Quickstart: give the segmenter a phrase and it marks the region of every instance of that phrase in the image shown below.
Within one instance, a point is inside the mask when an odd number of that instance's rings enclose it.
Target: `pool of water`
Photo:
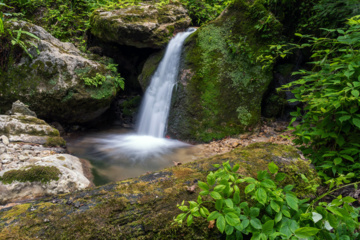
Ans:
[[[138,135],[131,131],[120,128],[112,128],[106,130],[94,132],[88,132],[75,137],[67,138],[67,147],[69,152],[77,157],[89,160],[92,165],[92,172],[94,176],[94,184],[98,186],[111,182],[118,181],[139,176],[145,173],[160,170],[170,166],[174,166],[174,162],[179,162],[184,163],[192,161],[196,150],[193,146],[179,141],[163,138],[156,138],[149,136],[144,136]]]

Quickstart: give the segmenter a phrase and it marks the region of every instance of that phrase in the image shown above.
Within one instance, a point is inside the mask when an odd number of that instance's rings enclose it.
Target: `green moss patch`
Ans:
[[[66,146],[66,142],[62,137],[56,136],[54,137],[48,137],[45,144],[43,145],[46,146],[53,147],[57,147]]]
[[[31,166],[31,167],[21,170],[11,170],[4,173],[2,177],[0,177],[0,181],[4,183],[5,184],[10,184],[14,181],[25,182],[38,182],[47,183],[51,181],[51,180],[55,180],[55,181],[59,180],[59,175],[62,173],[56,167],[52,166],[51,167],[47,166]]]

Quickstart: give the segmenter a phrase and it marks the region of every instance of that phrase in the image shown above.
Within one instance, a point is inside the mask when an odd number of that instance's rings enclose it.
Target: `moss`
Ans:
[[[261,19],[271,15],[263,6],[260,1],[251,1],[237,0],[221,17],[199,29],[186,40],[184,60],[180,74],[180,81],[184,87],[178,88],[177,99],[173,101],[169,122],[169,130],[176,138],[200,141],[208,141],[238,134],[256,126],[260,119],[262,98],[265,91],[272,78],[271,70],[262,69],[262,64],[256,63],[256,59],[269,44],[278,40],[278,33],[273,33],[272,37],[264,37],[264,32],[260,32],[256,27]],[[275,23],[266,27],[270,32],[282,25]],[[193,73],[186,76],[185,72]]]
[[[64,161],[66,158],[63,156],[59,156],[56,158],[62,161]],[[65,164],[64,166],[66,167]]]
[[[56,136],[58,137],[47,137],[46,142],[44,145],[45,146],[53,147],[57,147],[66,146],[66,142],[62,137]]]
[[[21,204],[23,205],[18,205],[13,208],[9,211],[5,213],[2,217],[4,219],[10,220],[20,216],[26,212],[29,209],[30,205],[31,204]]]
[[[61,173],[56,167],[52,166],[51,167],[47,166],[31,166],[27,168],[21,170],[11,170],[4,173],[2,177],[0,177],[0,181],[4,183],[5,184],[10,184],[14,181],[25,182],[40,182],[45,183],[49,182],[53,180],[57,181],[58,180]]]
[[[15,118],[19,120],[21,122],[27,124],[34,124],[45,125],[46,123],[46,122],[42,120],[35,117],[29,116],[15,116]]]
[[[302,167],[303,161],[296,161],[299,156],[296,149],[290,146],[278,145],[266,143],[260,143],[236,149],[232,152],[170,168],[154,173],[147,174],[140,177],[68,194],[56,195],[56,202],[52,204],[54,197],[38,202],[31,203],[31,211],[25,211],[29,208],[29,204],[19,213],[21,217],[16,216],[6,227],[2,225],[8,212],[0,212],[0,239],[7,239],[15,236],[19,239],[117,239],[209,239],[219,239],[222,235],[215,229],[209,229],[207,220],[195,218],[195,223],[190,227],[179,226],[172,223],[175,216],[180,213],[176,206],[184,200],[188,201],[196,199],[200,189],[196,188],[195,193],[191,194],[186,191],[186,187],[195,184],[198,180],[206,181],[206,176],[210,171],[214,171],[213,164],[229,160],[232,164],[240,163],[243,175],[256,176],[256,171],[265,170],[269,162],[277,161],[281,171],[285,170],[291,174],[305,173],[312,180],[312,176],[317,177],[307,172],[310,168]],[[290,179],[283,181],[284,186],[294,180]],[[15,207],[11,211],[14,217]],[[300,180],[296,180],[298,185]]]

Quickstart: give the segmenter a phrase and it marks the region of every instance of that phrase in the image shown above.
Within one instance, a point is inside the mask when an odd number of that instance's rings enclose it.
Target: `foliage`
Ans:
[[[38,181],[44,183],[50,182],[52,180],[58,180],[61,173],[58,168],[57,168],[53,166],[49,167],[50,166],[32,166],[22,170],[11,170],[4,173],[2,177],[0,177],[0,181],[4,183],[5,184],[10,184],[14,181],[25,182],[36,182]]]
[[[292,113],[293,121],[297,120],[301,123],[294,128],[295,143],[299,145],[304,154],[308,155],[324,177],[335,176],[339,173],[360,172],[360,141],[359,137],[360,131],[360,109],[359,105],[360,81],[360,16],[351,18],[348,22],[349,29],[325,30],[340,35],[336,38],[318,38],[309,36],[297,35],[309,39],[309,43],[298,45],[299,48],[312,46],[313,52],[313,71],[301,70],[296,74],[301,74],[302,78],[282,87],[282,89],[290,88],[295,97],[291,102],[300,102],[305,106]]]
[[[198,185],[202,190],[199,194],[197,201],[189,201],[189,206],[185,205],[184,201],[177,207],[183,212],[176,217],[175,222],[181,224],[186,220],[187,226],[191,225],[196,217],[206,218],[208,222],[216,220],[216,226],[219,231],[226,234],[228,239],[243,239],[243,235],[251,236],[251,240],[282,239],[356,239],[360,234],[354,231],[360,226],[358,222],[359,210],[350,205],[356,199],[339,196],[330,203],[319,202],[323,197],[338,189],[333,189],[334,185],[339,186],[348,180],[351,175],[331,181],[329,191],[319,197],[309,204],[307,199],[299,200],[292,190],[294,185],[288,185],[283,188],[278,187],[279,182],[283,181],[286,177],[285,173],[278,172],[278,166],[272,162],[268,165],[269,171],[259,171],[256,179],[249,177],[242,178],[237,172],[239,165],[230,166],[229,162],[224,162],[222,167],[215,172],[210,172],[207,177],[207,183],[199,181]],[[241,184],[247,184],[244,190],[247,201],[241,201],[240,194]],[[309,188],[316,190],[317,186],[312,186],[310,182]],[[209,209],[215,207],[215,210],[210,213]],[[307,178],[302,174],[303,179]]]
[[[111,74],[104,75],[100,73],[95,73],[97,74],[93,77],[83,76],[81,78],[87,86],[93,86],[98,87],[102,85],[106,80],[113,80],[117,88],[124,89],[124,80],[117,71],[117,64],[109,63],[106,68],[108,70],[110,70]]]
[[[189,12],[189,16],[191,17],[193,25],[202,25],[214,19],[229,5],[234,1],[232,0],[180,0],[183,5],[187,8]]]

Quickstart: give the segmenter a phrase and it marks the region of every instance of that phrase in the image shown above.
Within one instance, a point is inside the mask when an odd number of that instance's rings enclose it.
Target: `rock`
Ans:
[[[214,139],[220,139],[228,136],[235,135],[254,128],[259,123],[261,114],[261,105],[264,94],[273,78],[272,65],[262,69],[262,63],[256,61],[256,58],[269,48],[269,44],[277,43],[282,29],[281,23],[263,5],[260,0],[251,1],[243,0],[237,0],[231,5],[216,19],[200,28],[185,41],[183,57],[183,62],[180,69],[177,87],[175,87],[169,119],[168,132],[173,138],[187,140],[208,142]],[[267,37],[255,27],[263,19],[270,19]]]
[[[7,137],[4,135],[3,134],[0,138],[2,140],[3,144],[8,145],[9,144],[9,140],[8,137]],[[1,135],[1,130],[0,133]]]
[[[171,3],[161,7],[158,7],[153,4],[141,3],[140,4],[110,11],[102,9],[95,10],[90,19],[91,28],[90,29],[91,33],[103,41],[114,42],[121,45],[132,46],[139,48],[163,48],[168,42],[173,35],[174,32],[188,27],[191,21],[185,8],[180,3]]]
[[[10,114],[13,115],[27,115],[35,117],[37,117],[36,113],[30,110],[27,105],[24,104],[18,100],[12,104],[12,109],[10,110]]]
[[[98,117],[108,109],[112,100],[114,99],[119,88],[115,82],[115,75],[103,64],[90,60],[90,56],[82,53],[72,44],[59,41],[41,27],[22,21],[11,23],[14,29],[21,29],[36,35],[39,39],[30,38],[26,41],[31,41],[38,48],[32,47],[28,49],[33,58],[31,58],[25,53],[15,57],[19,58],[16,62],[14,57],[10,57],[6,70],[0,68],[0,107],[9,108],[13,101],[19,100],[26,104],[42,118],[69,123],[78,123],[90,121]],[[85,85],[85,78],[92,79],[96,77],[100,77],[106,79],[99,87]]]
[[[12,142],[20,141],[23,142],[43,144],[47,142],[49,137],[59,137],[59,132],[55,129],[50,126],[44,121],[35,117],[27,115],[0,115],[0,134],[6,134],[9,138],[2,136],[3,143],[5,138],[8,139],[7,142],[10,140]]]
[[[15,166],[8,167],[0,171],[0,176],[4,177],[5,173],[11,170],[19,171],[24,169],[27,170],[31,169],[35,166],[50,167],[54,167],[59,170],[60,174],[58,180],[51,180],[50,182],[44,183],[37,181],[32,181],[30,180],[25,182],[15,181],[11,183],[4,183],[0,181],[0,189],[4,189],[4,193],[0,193],[0,204],[4,204],[13,201],[21,201],[27,199],[32,199],[41,196],[73,192],[77,190],[87,188],[90,184],[90,182],[84,175],[81,163],[79,158],[66,154],[58,154],[40,158],[32,158],[31,160],[19,163]]]
[[[206,182],[206,176],[210,171],[214,171],[213,164],[222,164],[226,158],[231,164],[240,163],[239,172],[246,176],[256,176],[257,171],[266,169],[268,164],[273,161],[279,166],[280,171],[286,172],[290,177],[281,182],[281,187],[296,182],[296,194],[300,197],[307,197],[307,185],[300,176],[301,172],[311,181],[320,182],[315,172],[306,161],[298,160],[299,156],[295,147],[265,143],[260,144],[256,143],[245,148],[239,147],[229,153],[165,169],[156,173],[151,173],[135,178],[116,183],[64,195],[59,195],[54,198],[59,201],[53,202],[54,197],[30,203],[20,205],[0,211],[0,239],[8,239],[12,237],[34,239],[53,239],[55,233],[57,238],[75,239],[79,236],[88,239],[173,239],[176,232],[176,239],[219,239],[221,235],[209,229],[207,221],[198,221],[195,226],[187,227],[172,224],[174,217],[182,212],[175,206],[183,201],[196,201],[198,194],[201,190],[198,186],[193,194],[189,194],[186,189],[195,179]],[[240,185],[240,192],[243,192],[246,185]],[[252,201],[244,196],[241,201]],[[50,222],[44,223],[44,219],[50,219]],[[77,208],[76,202],[79,202],[81,207]]]

